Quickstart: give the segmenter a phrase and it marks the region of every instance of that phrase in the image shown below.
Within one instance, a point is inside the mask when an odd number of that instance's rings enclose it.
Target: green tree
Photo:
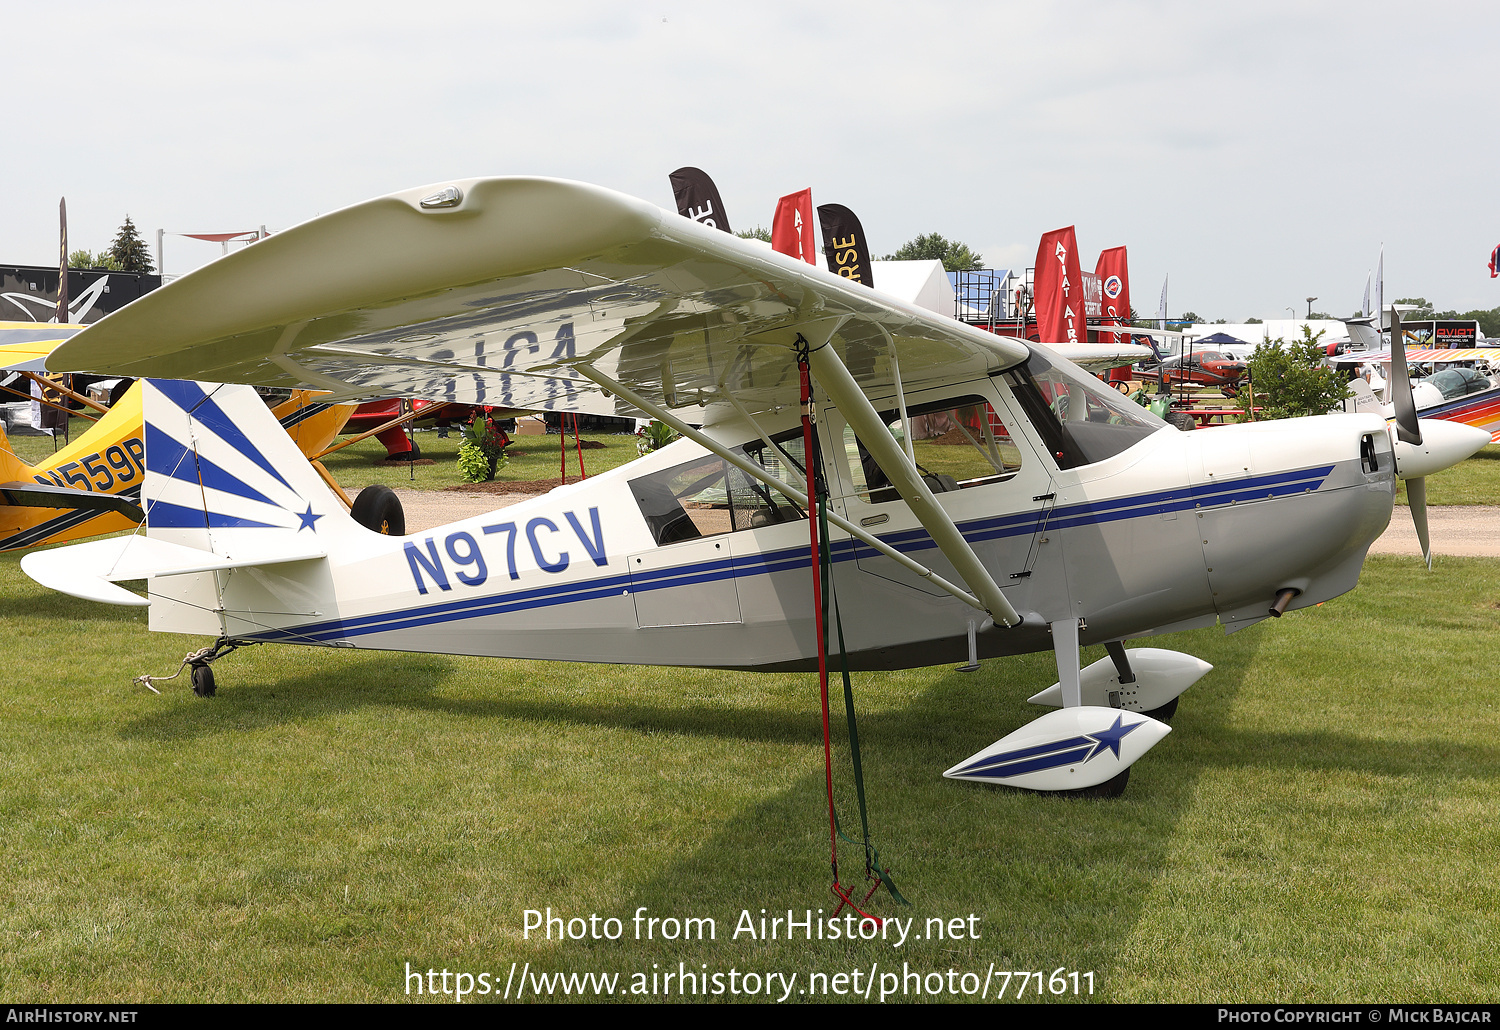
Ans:
[[[1323,331],[1313,334],[1308,326],[1302,325],[1303,339],[1288,343],[1281,339],[1265,342],[1256,347],[1249,360],[1249,375],[1254,404],[1262,409],[1256,416],[1261,419],[1276,419],[1326,414],[1338,407],[1349,394],[1348,385],[1337,370],[1323,365],[1324,347],[1320,342]],[[1240,417],[1240,422],[1249,420],[1248,412]]]
[[[734,234],[741,238],[759,240],[770,244],[772,238],[770,230],[758,225],[753,229],[739,231]]]
[[[1252,317],[1251,318],[1247,318],[1243,324],[1262,324],[1262,320]]]
[[[120,269],[126,272],[143,273],[150,273],[155,270],[145,243],[141,238],[128,213],[116,236],[108,253],[118,262]]]
[[[1181,314],[1175,321],[1180,321],[1195,324],[1206,321],[1202,317],[1195,312],[1188,311]]]
[[[1500,337],[1500,307],[1488,310],[1474,310],[1465,312],[1458,317],[1465,319],[1472,319],[1479,322],[1480,328],[1485,337],[1489,338]]]
[[[894,254],[888,255],[882,260],[941,260],[947,271],[968,271],[984,268],[982,256],[972,252],[968,246],[958,241],[949,241],[936,232],[919,236],[902,245]]]
[[[100,269],[114,271],[123,271],[122,267],[110,251],[102,251],[95,254],[83,248],[72,252],[69,256],[68,267],[75,269]]]
[[[1433,318],[1434,314],[1433,304],[1425,298],[1416,297],[1412,298],[1399,298],[1392,302],[1397,305],[1414,305],[1416,310],[1407,312],[1402,316],[1404,320],[1423,320]]]

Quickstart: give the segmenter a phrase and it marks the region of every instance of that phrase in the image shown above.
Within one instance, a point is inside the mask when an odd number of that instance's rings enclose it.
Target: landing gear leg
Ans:
[[[1055,621],[1050,624],[1062,698],[1063,708],[1080,707],[1082,703],[1081,694],[1079,646],[1079,619],[1067,619]]]
[[[1128,656],[1121,641],[1113,641],[1106,644],[1106,648],[1117,672],[1118,683],[1123,687],[1136,682],[1136,678],[1131,668]],[[1119,708],[1123,707],[1120,691],[1109,691],[1109,697],[1110,707]]]

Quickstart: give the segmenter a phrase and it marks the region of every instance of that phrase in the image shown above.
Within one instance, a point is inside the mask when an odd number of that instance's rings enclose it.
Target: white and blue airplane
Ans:
[[[1180,433],[1046,347],[993,335],[603,188],[543,178],[464,180],[395,194],[317,218],[196,271],[87,328],[55,351],[48,366],[147,377],[145,523],[139,534],[28,555],[22,567],[38,581],[83,598],[148,606],[151,630],[214,636],[216,643],[188,657],[195,690],[213,692],[212,662],[245,641],[580,661],[778,670],[816,667],[807,465],[826,483],[834,583],[852,667],[881,670],[1041,651],[1055,652],[1059,682],[1031,699],[1056,708],[947,771],[948,776],[1043,790],[1122,790],[1130,765],[1163,736],[1179,695],[1211,668],[1191,655],[1124,642],[1220,622],[1230,632],[1352,590],[1369,546],[1390,521],[1397,479],[1408,481],[1420,517],[1421,480],[1488,443],[1488,434],[1450,422],[1418,422],[1409,403],[1393,428],[1375,414],[1342,414]],[[250,389],[192,380],[331,390],[337,399],[400,393],[465,403],[659,417],[686,438],[627,465],[490,514],[403,537],[380,536],[351,519]],[[1081,670],[1079,646],[1104,643],[1110,656]],[[145,578],[145,598],[116,584]],[[804,427],[803,364],[812,393]]]

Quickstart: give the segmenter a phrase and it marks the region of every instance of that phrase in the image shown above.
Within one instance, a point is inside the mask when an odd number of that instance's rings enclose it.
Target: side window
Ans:
[[[712,453],[663,471],[630,481],[631,490],[658,545],[762,527],[805,518],[805,513],[779,492]],[[796,485],[803,472],[802,443],[799,430],[795,440],[776,441],[778,448],[771,452],[759,439],[741,450],[774,477]]]
[[[910,431],[916,465],[930,489],[937,493],[995,482],[1012,476],[1021,467],[1021,453],[994,409],[982,397],[968,396],[909,407],[909,431],[895,411],[881,414],[894,438],[904,446],[905,434]],[[856,494],[869,503],[882,503],[899,497],[888,476],[846,425],[844,431],[845,453]]]

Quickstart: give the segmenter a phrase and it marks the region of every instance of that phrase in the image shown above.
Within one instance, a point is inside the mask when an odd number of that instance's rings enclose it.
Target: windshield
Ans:
[[[1034,349],[1028,363],[1002,373],[1062,470],[1099,462],[1118,454],[1166,426],[1162,420],[1074,366],[1055,362]]]

